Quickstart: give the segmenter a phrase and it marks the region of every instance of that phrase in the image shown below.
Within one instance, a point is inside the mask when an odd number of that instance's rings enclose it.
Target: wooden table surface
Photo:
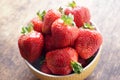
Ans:
[[[55,9],[59,7],[61,5],[66,5],[70,0],[1,0],[0,3],[0,80],[37,80],[37,78],[30,72],[22,58],[19,53],[17,42],[19,35],[20,37],[20,32],[22,25],[25,25],[29,20],[33,18],[38,10],[41,10],[51,8]],[[104,39],[102,52],[100,61],[99,62],[95,70],[94,71],[86,80],[120,80],[120,34],[120,0],[75,0],[79,3],[78,4],[87,6],[90,10],[92,16],[91,19],[92,20],[96,23],[97,26],[100,30],[102,34]]]

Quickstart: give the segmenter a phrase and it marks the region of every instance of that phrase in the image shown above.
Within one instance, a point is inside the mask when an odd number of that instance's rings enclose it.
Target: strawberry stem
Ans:
[[[73,8],[77,6],[75,1],[72,1],[71,4],[70,2],[68,6]]]
[[[37,15],[42,22],[44,19],[44,17],[46,13],[45,9],[42,13],[39,11],[38,10]]]
[[[61,19],[63,20],[66,25],[70,25],[74,26],[75,24],[73,20],[74,20],[74,16],[70,14],[68,15],[62,15]]]
[[[83,28],[86,29],[94,30],[96,28],[94,27],[89,23],[84,23]]]
[[[79,74],[80,73],[83,71],[83,68],[81,64],[77,62],[71,61],[71,66],[74,72]]]
[[[22,34],[26,34],[32,31],[33,29],[33,25],[34,24],[30,23],[25,27],[22,27],[22,31],[21,32]]]
[[[59,7],[58,11],[62,14],[64,14],[63,9],[62,7]]]

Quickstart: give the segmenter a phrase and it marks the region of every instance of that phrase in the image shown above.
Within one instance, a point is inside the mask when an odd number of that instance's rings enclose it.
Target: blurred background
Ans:
[[[20,35],[21,27],[31,20],[36,14],[37,11],[40,10],[46,10],[50,8],[56,9],[64,5],[65,7],[67,3],[73,1],[71,0],[1,0],[0,3],[0,80],[37,80],[37,79],[29,70],[25,64],[23,58],[20,56],[17,43],[18,39]],[[74,0],[78,5],[82,5],[88,7],[91,13],[91,19],[97,26],[101,32],[102,35],[104,40],[101,54],[101,58],[95,70],[94,71],[86,80],[119,80],[120,78],[120,32],[120,0]]]

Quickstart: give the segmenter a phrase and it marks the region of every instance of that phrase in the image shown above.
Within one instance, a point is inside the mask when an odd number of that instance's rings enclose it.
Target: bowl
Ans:
[[[80,74],[74,73],[67,75],[62,76],[60,75],[53,75],[44,73],[40,71],[33,66],[27,61],[25,59],[25,62],[32,73],[38,78],[42,80],[83,80],[89,76],[94,70],[97,65],[98,62],[100,58],[101,50],[101,45],[100,47],[95,54],[95,56],[91,62],[85,67],[84,68],[82,72]],[[99,29],[96,28],[96,29],[99,33]],[[94,26],[93,24],[95,23],[92,22],[91,24]]]

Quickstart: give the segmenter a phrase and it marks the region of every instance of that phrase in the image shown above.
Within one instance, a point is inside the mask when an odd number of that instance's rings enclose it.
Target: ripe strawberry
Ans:
[[[41,71],[45,73],[50,74],[52,73],[47,66],[47,63],[45,62],[41,65],[40,70]]]
[[[23,35],[21,35],[18,41],[18,46],[22,57],[27,60],[31,63],[35,61],[35,60],[41,56],[41,52],[43,47],[44,42],[42,34],[38,32],[32,30],[32,26],[30,25],[27,27],[23,27],[22,30]]]
[[[78,62],[77,64],[78,58],[78,54],[73,48],[67,47],[68,48],[53,50],[55,51],[51,51],[46,54],[46,60],[48,68],[50,69],[53,74],[54,74],[66,75],[72,72],[72,68],[74,72],[79,73],[82,71],[82,68],[80,64]]]
[[[69,4],[70,8],[66,8],[64,12],[66,13],[64,14],[68,14],[67,15],[71,13],[72,14],[74,15],[74,20],[78,28],[79,27],[83,26],[84,23],[86,23],[90,22],[90,13],[88,9],[89,8],[84,7],[80,6],[82,7],[76,5],[76,4],[73,0],[73,2]]]
[[[37,17],[33,18],[31,21],[33,25],[34,30],[40,32],[42,32],[42,29],[44,16],[46,12],[45,11],[41,12],[43,13],[37,12]]]
[[[42,27],[43,23],[38,17],[34,17],[36,18],[33,18],[31,22],[32,22],[34,26],[34,30],[40,32],[42,32]]]
[[[92,30],[88,29],[84,29],[80,28],[79,31],[79,35],[75,43],[75,46],[76,50],[80,56],[81,58],[86,59],[90,58],[91,56],[95,54],[95,53],[98,49],[100,46],[102,42],[102,37],[100,33],[98,31],[94,30],[93,29],[92,26],[91,26],[87,24],[87,26],[86,24],[84,28],[91,28]]]
[[[47,11],[47,12],[44,18],[44,23],[42,28],[42,32],[46,34],[50,33],[51,31],[51,26],[54,21],[59,18],[60,18],[61,14],[61,13],[57,11],[50,9],[52,10]]]
[[[54,49],[54,44],[53,39],[51,35],[46,35],[45,38],[45,49],[46,51],[50,51]]]
[[[73,21],[73,16],[71,15],[66,16],[68,15],[62,15],[62,17],[56,20],[52,25],[51,30],[54,43],[54,47],[57,48],[63,48],[69,46],[73,46],[74,42],[78,36],[79,29],[77,28],[79,27],[76,27]]]

